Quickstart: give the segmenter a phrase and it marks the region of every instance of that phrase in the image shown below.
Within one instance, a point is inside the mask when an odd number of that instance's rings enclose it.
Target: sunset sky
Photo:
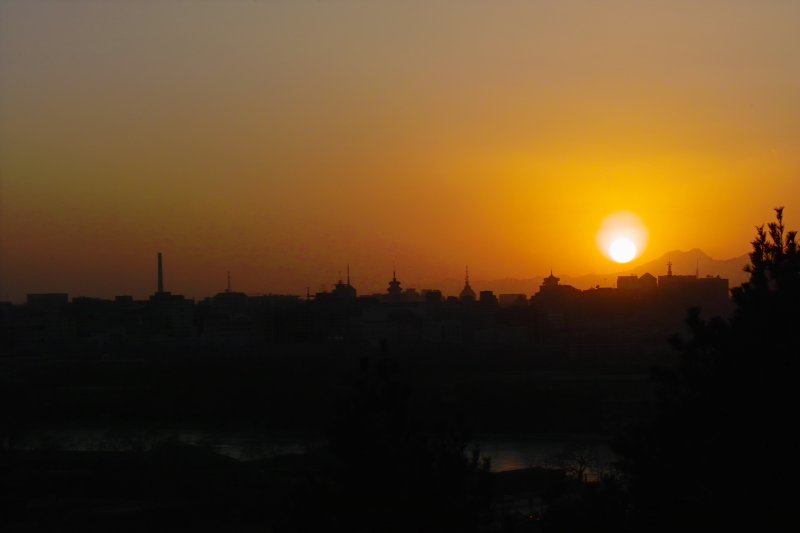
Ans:
[[[633,266],[674,249],[698,248],[722,260],[748,251],[754,225],[770,220],[774,206],[785,205],[787,226],[800,228],[800,1],[515,2],[175,1],[0,1],[0,300],[20,301],[31,291],[106,297],[129,293],[142,298],[155,290],[155,253],[164,252],[167,290],[199,298],[224,289],[226,271],[231,270],[235,290],[302,294],[333,284],[349,262],[359,292],[383,291],[395,263],[405,286],[461,276],[467,263],[474,279],[527,278],[554,271],[565,276],[621,270],[597,248],[596,237],[606,216],[624,210],[638,215],[650,234],[647,247]]]

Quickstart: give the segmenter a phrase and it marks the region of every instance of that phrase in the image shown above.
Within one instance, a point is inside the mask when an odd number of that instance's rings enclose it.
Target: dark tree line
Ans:
[[[632,525],[636,531],[721,531],[731,527],[749,526],[753,530],[765,530],[791,524],[798,480],[796,422],[800,313],[800,268],[795,231],[785,231],[782,208],[777,208],[777,221],[757,227],[749,264],[750,281],[731,291],[737,309],[729,322],[718,318],[702,321],[698,308],[688,311],[689,337],[672,339],[681,357],[677,368],[658,370],[659,396],[653,420],[631,431],[621,446],[633,498]]]

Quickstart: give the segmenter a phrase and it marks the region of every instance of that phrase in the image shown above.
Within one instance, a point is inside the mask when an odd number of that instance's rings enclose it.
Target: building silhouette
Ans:
[[[480,291],[479,296],[479,302],[483,305],[494,306],[498,306],[498,299],[495,295],[493,291],[489,290],[483,290],[485,291]]]
[[[729,292],[729,282],[726,278],[708,276],[700,277],[698,272],[686,275],[673,274],[671,260],[667,264],[667,273],[656,278],[651,273],[646,273],[640,277],[633,275],[617,276],[617,289],[626,293],[653,293],[659,302],[670,307],[691,306],[698,306],[714,312],[724,312],[730,303]]]
[[[147,324],[152,334],[171,336],[189,336],[194,334],[194,301],[186,298],[182,295],[174,294],[164,290],[164,281],[162,253],[158,252],[157,257],[157,290],[149,299],[147,307]]]
[[[658,286],[658,281],[651,273],[645,273],[640,277],[633,275],[625,275],[617,277],[617,289],[624,291],[650,291],[655,290]]]
[[[387,290],[387,294],[383,296],[383,301],[389,303],[399,303],[403,301],[403,290],[401,287],[401,282],[397,280],[395,268],[391,274],[393,274],[392,278],[389,282],[389,286]]]
[[[726,278],[676,274],[668,262],[665,275],[618,276],[616,288],[597,288],[583,291],[563,283],[551,270],[529,301],[525,294],[499,294],[487,289],[476,295],[466,267],[463,287],[457,295],[446,296],[439,289],[404,289],[395,269],[384,293],[359,297],[351,281],[349,267],[330,292],[318,292],[314,298],[282,295],[252,296],[232,289],[230,272],[224,290],[199,302],[167,291],[164,255],[157,253],[155,290],[145,301],[122,295],[111,300],[83,297],[72,298],[62,293],[30,294],[24,305],[7,304],[0,309],[0,343],[10,351],[31,353],[66,350],[115,350],[120,347],[162,343],[166,346],[232,343],[236,345],[266,343],[360,343],[392,346],[405,343],[444,343],[547,342],[548,336],[569,335],[573,353],[596,353],[599,345],[626,351],[617,338],[636,337],[638,331],[656,335],[659,342],[682,326],[687,307],[701,307],[705,316],[728,315],[732,308]]]
[[[507,307],[525,305],[528,303],[528,299],[526,295],[522,293],[504,293],[499,295],[498,302],[500,307]]]
[[[558,277],[554,275],[551,268],[550,275],[544,278],[539,290],[531,299],[531,304],[542,312],[546,318],[547,324],[554,329],[565,329],[567,312],[581,295],[581,291],[570,285],[561,285]]]
[[[464,302],[474,302],[476,299],[476,295],[475,291],[471,288],[469,280],[469,274],[468,267],[466,267],[465,274],[465,284],[458,297],[459,301]]]
[[[537,294],[531,300],[537,299],[541,301],[557,302],[574,298],[582,291],[570,285],[560,285],[560,278],[555,276],[551,269],[550,275],[544,278]]]
[[[315,294],[314,301],[323,304],[353,304],[357,298],[357,292],[351,283],[349,265],[347,265],[347,272],[346,281],[339,279],[331,292],[322,291]]]

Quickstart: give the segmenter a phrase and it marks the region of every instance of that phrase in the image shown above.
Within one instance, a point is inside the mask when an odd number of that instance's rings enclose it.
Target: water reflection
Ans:
[[[70,451],[147,451],[167,441],[176,441],[182,444],[206,447],[225,456],[244,461],[264,459],[289,454],[302,454],[325,445],[324,436],[280,431],[260,432],[229,432],[188,429],[178,431],[153,429],[57,428],[33,431],[14,446],[21,449],[48,449]],[[607,438],[564,435],[539,435],[525,436],[488,434],[477,436],[470,447],[478,446],[481,457],[489,457],[492,472],[502,472],[531,468],[575,468],[589,476],[596,476],[598,471],[609,470],[616,459]],[[580,470],[582,464],[587,467]]]
[[[521,436],[485,435],[476,439],[481,455],[490,457],[493,472],[502,472],[530,468],[563,468],[565,462],[572,460],[587,461],[597,465],[602,469],[610,468],[616,458],[610,447],[608,439],[603,437],[577,437],[569,435]]]

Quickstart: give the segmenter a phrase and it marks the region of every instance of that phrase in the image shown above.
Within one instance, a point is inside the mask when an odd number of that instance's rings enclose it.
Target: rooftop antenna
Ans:
[[[393,264],[393,281],[396,281],[396,266],[397,265]]]
[[[231,278],[230,271],[227,271],[227,285],[226,292],[229,293],[231,292]]]
[[[162,253],[158,251],[157,258],[157,293],[163,293],[163,276],[162,257]]]
[[[671,256],[668,256],[668,265],[667,263],[668,269],[667,276],[672,276],[672,267]]]
[[[350,280],[350,273],[349,262],[347,265],[347,285],[349,286],[351,285]]]

